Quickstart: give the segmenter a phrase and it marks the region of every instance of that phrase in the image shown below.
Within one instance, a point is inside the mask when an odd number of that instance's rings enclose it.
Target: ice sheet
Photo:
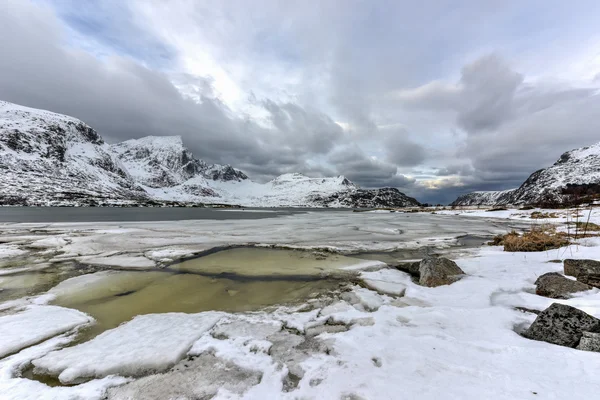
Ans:
[[[75,310],[54,306],[30,306],[23,311],[15,314],[0,316],[0,358],[47,339],[93,321],[90,317],[85,314]]]
[[[126,376],[139,376],[145,373],[161,371],[173,365],[185,355],[195,340],[212,327],[223,315],[219,313],[204,313],[198,314],[169,313],[165,314],[153,314],[138,316],[131,321],[111,330],[105,332],[88,342],[53,352],[33,361],[36,371],[56,376],[64,383],[75,383],[92,378],[100,378],[114,374]]]

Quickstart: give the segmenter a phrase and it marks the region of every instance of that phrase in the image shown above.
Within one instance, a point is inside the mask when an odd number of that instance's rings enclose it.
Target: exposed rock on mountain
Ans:
[[[181,136],[172,136],[160,137],[150,136],[145,138],[129,140],[110,147],[114,151],[135,180],[141,184],[154,188],[176,186],[196,177],[202,177],[209,180],[232,181],[240,181],[248,178],[244,173],[235,169],[228,165],[208,164],[201,160],[196,159],[191,152],[184,147]]]
[[[340,191],[326,197],[316,196],[311,199],[315,203],[324,207],[356,207],[360,208],[395,207],[411,207],[420,205],[417,200],[402,193],[394,188],[369,189],[371,190],[354,188],[354,190],[344,191]]]
[[[0,205],[144,205],[168,202],[185,203],[216,203],[263,207],[399,207],[420,205],[417,201],[392,188],[366,190],[359,188],[343,176],[328,178],[310,178],[300,174],[284,174],[264,184],[251,181],[245,174],[229,165],[209,164],[195,157],[183,144],[181,137],[146,137],[112,145],[106,144],[97,132],[80,120],[51,112],[24,107],[0,101]]]
[[[591,146],[577,149],[564,153],[554,165],[534,172],[519,188],[500,192],[475,192],[463,195],[456,199],[451,205],[458,206],[487,205],[502,205],[511,204],[515,205],[530,204],[548,206],[577,203],[600,197],[600,142]]]

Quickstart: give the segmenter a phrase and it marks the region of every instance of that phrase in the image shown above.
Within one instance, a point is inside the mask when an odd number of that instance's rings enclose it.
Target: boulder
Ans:
[[[582,336],[577,349],[581,350],[588,351],[600,352],[600,333],[594,332],[583,332]]]
[[[421,261],[418,261],[414,262],[410,262],[400,263],[394,266],[399,270],[408,273],[413,276],[418,277],[420,276],[419,271]]]
[[[564,274],[576,277],[578,281],[595,287],[600,288],[600,263],[599,261],[583,259],[579,260],[573,259],[566,259],[564,262]]]
[[[453,261],[443,257],[435,257],[431,256],[421,260],[419,268],[419,284],[428,287],[434,287],[451,284],[461,278],[464,273],[460,267]]]
[[[570,279],[569,279],[558,273],[547,273],[538,277],[535,282],[536,288],[536,294],[550,298],[563,299],[569,298],[571,294],[592,289],[592,287],[586,284]]]
[[[544,341],[550,343],[574,348],[579,344],[584,332],[600,332],[600,319],[594,317],[576,308],[566,305],[557,303],[553,303],[550,307],[540,313],[533,323],[523,334],[524,337],[534,340]]]

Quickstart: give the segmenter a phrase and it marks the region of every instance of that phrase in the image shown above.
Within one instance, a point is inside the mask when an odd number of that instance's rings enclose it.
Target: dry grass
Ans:
[[[536,211],[532,213],[531,214],[530,218],[533,219],[541,219],[558,218],[558,216],[556,213],[552,213]]]
[[[530,252],[543,251],[560,248],[569,244],[570,242],[567,234],[563,232],[557,232],[555,226],[540,226],[534,227],[529,231],[521,235],[514,231],[504,235],[499,235],[495,237],[493,241],[488,244],[492,245],[504,245],[504,251],[513,252]]]
[[[569,224],[574,224],[578,231],[585,232],[596,232],[600,231],[600,225],[590,222],[584,222],[578,221],[580,222],[572,222]]]

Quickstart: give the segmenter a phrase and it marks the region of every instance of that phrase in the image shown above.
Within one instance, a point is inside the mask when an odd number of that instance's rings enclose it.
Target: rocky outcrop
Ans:
[[[573,348],[577,347],[585,332],[589,332],[596,333],[600,332],[600,319],[594,317],[576,308],[566,305],[557,303],[553,303],[550,307],[540,313],[532,324],[523,334],[524,337],[534,340],[544,341],[550,343]]]
[[[568,204],[577,204],[595,199],[600,197],[600,142],[591,146],[572,150],[561,155],[555,164],[547,168],[541,169],[531,174],[525,182],[517,189],[501,192],[475,192],[462,195],[453,202],[452,206],[462,206],[483,205],[492,206],[512,204],[512,205],[533,204],[543,206],[558,206]]]
[[[592,289],[592,287],[586,284],[573,280],[569,279],[558,273],[547,273],[539,276],[535,282],[536,288],[536,294],[546,297],[558,299],[568,299],[572,293],[584,291]]]
[[[573,276],[580,282],[600,289],[600,263],[599,261],[583,259],[566,259],[564,262],[564,271],[565,275]]]
[[[428,257],[421,261],[419,269],[419,285],[430,287],[435,287],[443,285],[448,285],[458,280],[464,275],[464,271],[453,261],[443,257]]]
[[[445,257],[429,256],[420,261],[412,262],[406,262],[393,265],[396,269],[410,274],[420,285],[428,287],[434,287],[451,284],[455,282],[465,275],[464,271],[453,261]]]
[[[399,270],[408,273],[413,276],[417,278],[419,278],[420,275],[419,270],[421,262],[422,261],[418,261],[414,262],[410,262],[400,263],[394,266]]]

